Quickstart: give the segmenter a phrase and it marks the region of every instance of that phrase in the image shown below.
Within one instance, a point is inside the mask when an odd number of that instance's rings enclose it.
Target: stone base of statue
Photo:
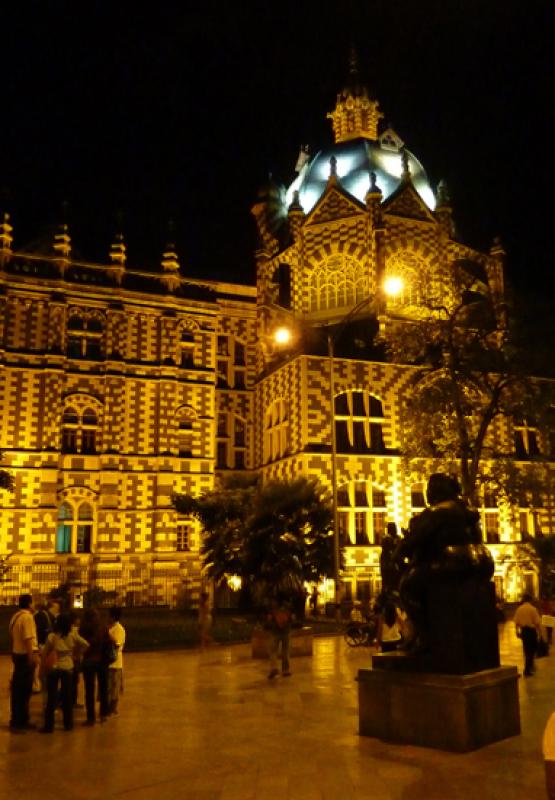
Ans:
[[[373,670],[359,670],[359,730],[361,735],[372,736],[392,742],[425,746],[446,750],[465,752],[520,733],[520,719],[518,693],[518,672],[516,667],[500,667],[494,589],[492,583],[470,577],[463,580],[442,576],[430,581],[427,594],[428,601],[426,639],[416,651],[374,655],[372,662]]]
[[[520,733],[520,719],[518,697],[518,672],[516,667],[500,667],[466,675],[449,675],[397,672],[376,669],[359,671],[358,678],[359,710],[359,733],[393,743],[417,745],[449,751],[467,752]]]

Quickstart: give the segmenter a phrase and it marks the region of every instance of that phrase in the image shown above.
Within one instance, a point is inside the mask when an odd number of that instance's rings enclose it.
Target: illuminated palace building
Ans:
[[[198,523],[178,516],[172,505],[172,492],[202,493],[231,472],[258,473],[264,481],[307,474],[330,486],[334,475],[338,530],[344,546],[343,597],[363,599],[378,592],[380,542],[389,521],[403,527],[424,504],[423,484],[412,477],[401,454],[402,422],[401,403],[413,368],[379,358],[363,336],[373,326],[386,336],[390,324],[419,315],[426,287],[433,287],[448,302],[458,295],[453,263],[471,265],[498,294],[503,292],[503,250],[498,244],[484,254],[457,241],[446,189],[432,190],[423,167],[392,128],[381,128],[378,104],[355,81],[340,94],[330,115],[335,143],[313,157],[302,150],[290,189],[271,184],[262,190],[253,209],[259,232],[256,287],[183,277],[173,245],[168,246],[158,267],[141,271],[128,264],[122,236],[113,241],[106,265],[73,259],[70,232],[62,225],[46,252],[17,251],[7,215],[0,227],[1,436],[4,466],[15,478],[15,490],[1,492],[0,554],[11,554],[0,590],[4,604],[26,589],[41,595],[66,580],[82,591],[96,587],[112,592],[123,602],[177,604],[181,597],[195,602],[202,584]],[[548,499],[508,515],[487,492],[481,497],[483,530],[496,559],[498,590],[511,600],[536,577],[518,554],[522,537],[552,530]],[[518,444],[517,463],[545,452],[543,433],[524,420],[499,420],[496,435]],[[293,334],[287,342],[276,342],[275,331],[285,326]],[[398,289],[391,297],[382,290],[388,278]]]

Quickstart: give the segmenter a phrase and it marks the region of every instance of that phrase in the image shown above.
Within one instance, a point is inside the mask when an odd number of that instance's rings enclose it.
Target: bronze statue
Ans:
[[[468,507],[460,496],[460,485],[456,479],[441,473],[435,473],[430,477],[427,488],[427,499],[429,507],[411,519],[406,537],[402,539],[396,550],[395,557],[401,573],[399,588],[401,599],[414,629],[414,637],[408,648],[424,651],[428,645],[429,622],[428,593],[430,582],[437,578],[446,578],[455,581],[472,577],[486,583],[490,581],[494,568],[493,560],[487,548],[483,545],[478,513]]]

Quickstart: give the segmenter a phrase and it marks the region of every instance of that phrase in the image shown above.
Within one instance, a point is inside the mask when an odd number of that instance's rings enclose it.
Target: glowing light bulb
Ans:
[[[276,344],[281,345],[286,345],[290,342],[292,338],[292,334],[290,329],[284,326],[281,326],[274,331],[273,337]]]
[[[391,297],[395,297],[401,294],[403,290],[403,281],[400,277],[396,276],[389,276],[385,281],[383,287],[386,294]]]

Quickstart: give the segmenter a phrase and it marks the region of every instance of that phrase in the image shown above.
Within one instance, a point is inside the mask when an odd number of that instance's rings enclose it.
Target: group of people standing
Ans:
[[[31,594],[22,594],[19,599],[19,608],[10,621],[9,628],[13,666],[11,685],[11,708],[10,729],[15,733],[37,727],[30,721],[29,710],[30,698],[33,690],[43,693],[44,724],[39,730],[43,733],[53,733],[56,709],[61,706],[65,731],[73,728],[73,711],[77,704],[79,676],[83,675],[86,715],[85,725],[94,725],[97,719],[96,696],[99,702],[99,718],[102,723],[111,715],[118,713],[118,704],[123,685],[123,650],[125,642],[125,630],[120,621],[121,609],[115,606],[109,610],[109,621],[105,623],[95,608],[85,609],[81,620],[73,613],[60,613],[60,604],[54,600],[34,613]]]

